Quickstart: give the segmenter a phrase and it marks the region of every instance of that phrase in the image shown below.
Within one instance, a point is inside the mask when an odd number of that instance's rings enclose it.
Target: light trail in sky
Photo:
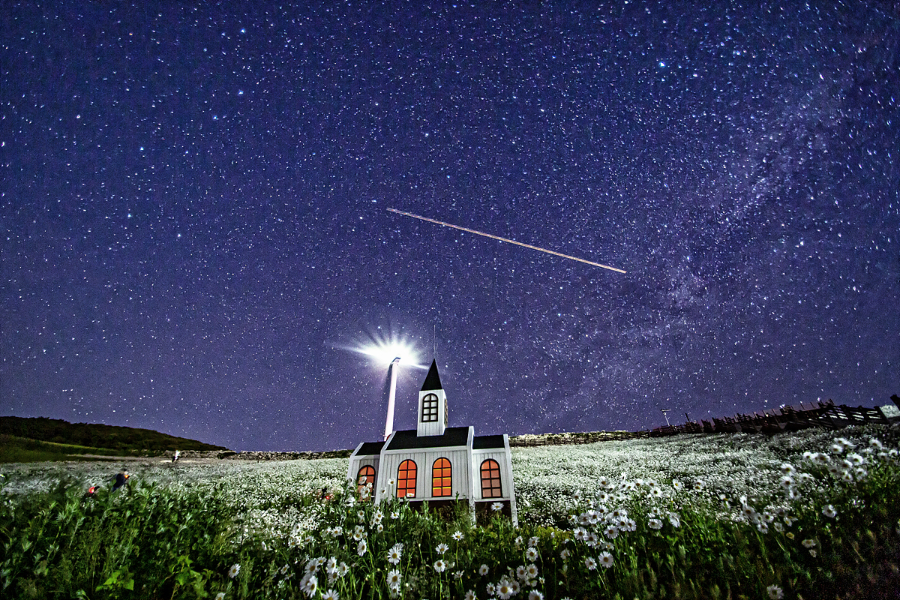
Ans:
[[[505,238],[459,226],[436,220],[391,208],[387,208],[388,211],[405,216],[459,230],[527,248],[598,267],[625,274],[625,271],[614,267],[572,256]]]

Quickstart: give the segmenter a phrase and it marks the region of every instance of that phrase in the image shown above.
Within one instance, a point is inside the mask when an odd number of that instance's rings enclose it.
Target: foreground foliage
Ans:
[[[54,475],[55,486],[38,491],[28,485],[29,473],[12,473],[0,509],[0,595],[12,598],[524,598],[754,598],[895,597],[900,559],[900,466],[897,461],[896,430],[871,428],[850,431],[843,439],[819,433],[803,438],[722,437],[717,459],[743,471],[728,488],[728,477],[714,467],[700,468],[706,456],[693,456],[691,438],[670,445],[664,440],[559,448],[554,455],[560,481],[536,476],[540,468],[527,463],[546,449],[514,458],[514,468],[543,486],[536,492],[522,481],[523,525],[516,530],[500,515],[474,526],[466,509],[448,513],[420,512],[397,500],[374,506],[341,486],[347,461],[315,461],[318,465],[302,465],[304,476],[289,476],[291,465],[229,466],[238,476],[183,481],[188,470],[167,469],[112,494],[103,488],[95,498],[85,498],[82,481]],[[597,465],[624,452],[617,464],[630,470],[587,477],[591,452]],[[654,448],[674,465],[666,472],[652,455]],[[640,464],[648,465],[639,477],[627,476]],[[754,454],[739,445],[767,446]],[[330,499],[321,499],[321,487],[329,488]]]

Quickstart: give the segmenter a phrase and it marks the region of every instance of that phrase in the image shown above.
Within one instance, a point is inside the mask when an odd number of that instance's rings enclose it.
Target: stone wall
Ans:
[[[256,451],[244,452],[222,451],[180,451],[180,459],[208,459],[261,461],[278,460],[311,460],[329,458],[348,458],[353,450],[339,450],[337,451],[311,452],[278,452]],[[174,451],[164,453],[164,456],[170,459],[174,456]]]

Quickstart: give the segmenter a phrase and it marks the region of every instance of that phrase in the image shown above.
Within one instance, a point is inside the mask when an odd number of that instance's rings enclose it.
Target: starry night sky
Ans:
[[[666,423],[660,409],[670,407],[672,423],[826,399],[852,405],[884,405],[900,387],[900,12],[893,2],[544,2],[517,8],[478,4],[332,2],[271,6],[258,0],[209,6],[146,0],[137,3],[72,1],[5,3],[0,15],[0,253],[0,414],[144,427],[242,450],[323,450],[380,439],[386,406],[387,368],[348,348],[377,337],[403,339],[418,346],[423,364],[436,356],[450,405],[450,425],[475,425],[476,434],[642,429]],[[621,274],[387,212],[390,207],[624,269]],[[426,371],[402,368],[395,428],[415,427],[415,398]]]

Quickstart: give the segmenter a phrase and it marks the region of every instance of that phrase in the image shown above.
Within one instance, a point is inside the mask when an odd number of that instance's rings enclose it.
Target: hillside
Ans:
[[[0,462],[28,462],[36,460],[59,460],[74,455],[92,454],[97,455],[123,455],[150,454],[174,450],[216,451],[228,449],[193,440],[164,434],[151,430],[101,424],[71,423],[63,420],[43,418],[0,417]]]

